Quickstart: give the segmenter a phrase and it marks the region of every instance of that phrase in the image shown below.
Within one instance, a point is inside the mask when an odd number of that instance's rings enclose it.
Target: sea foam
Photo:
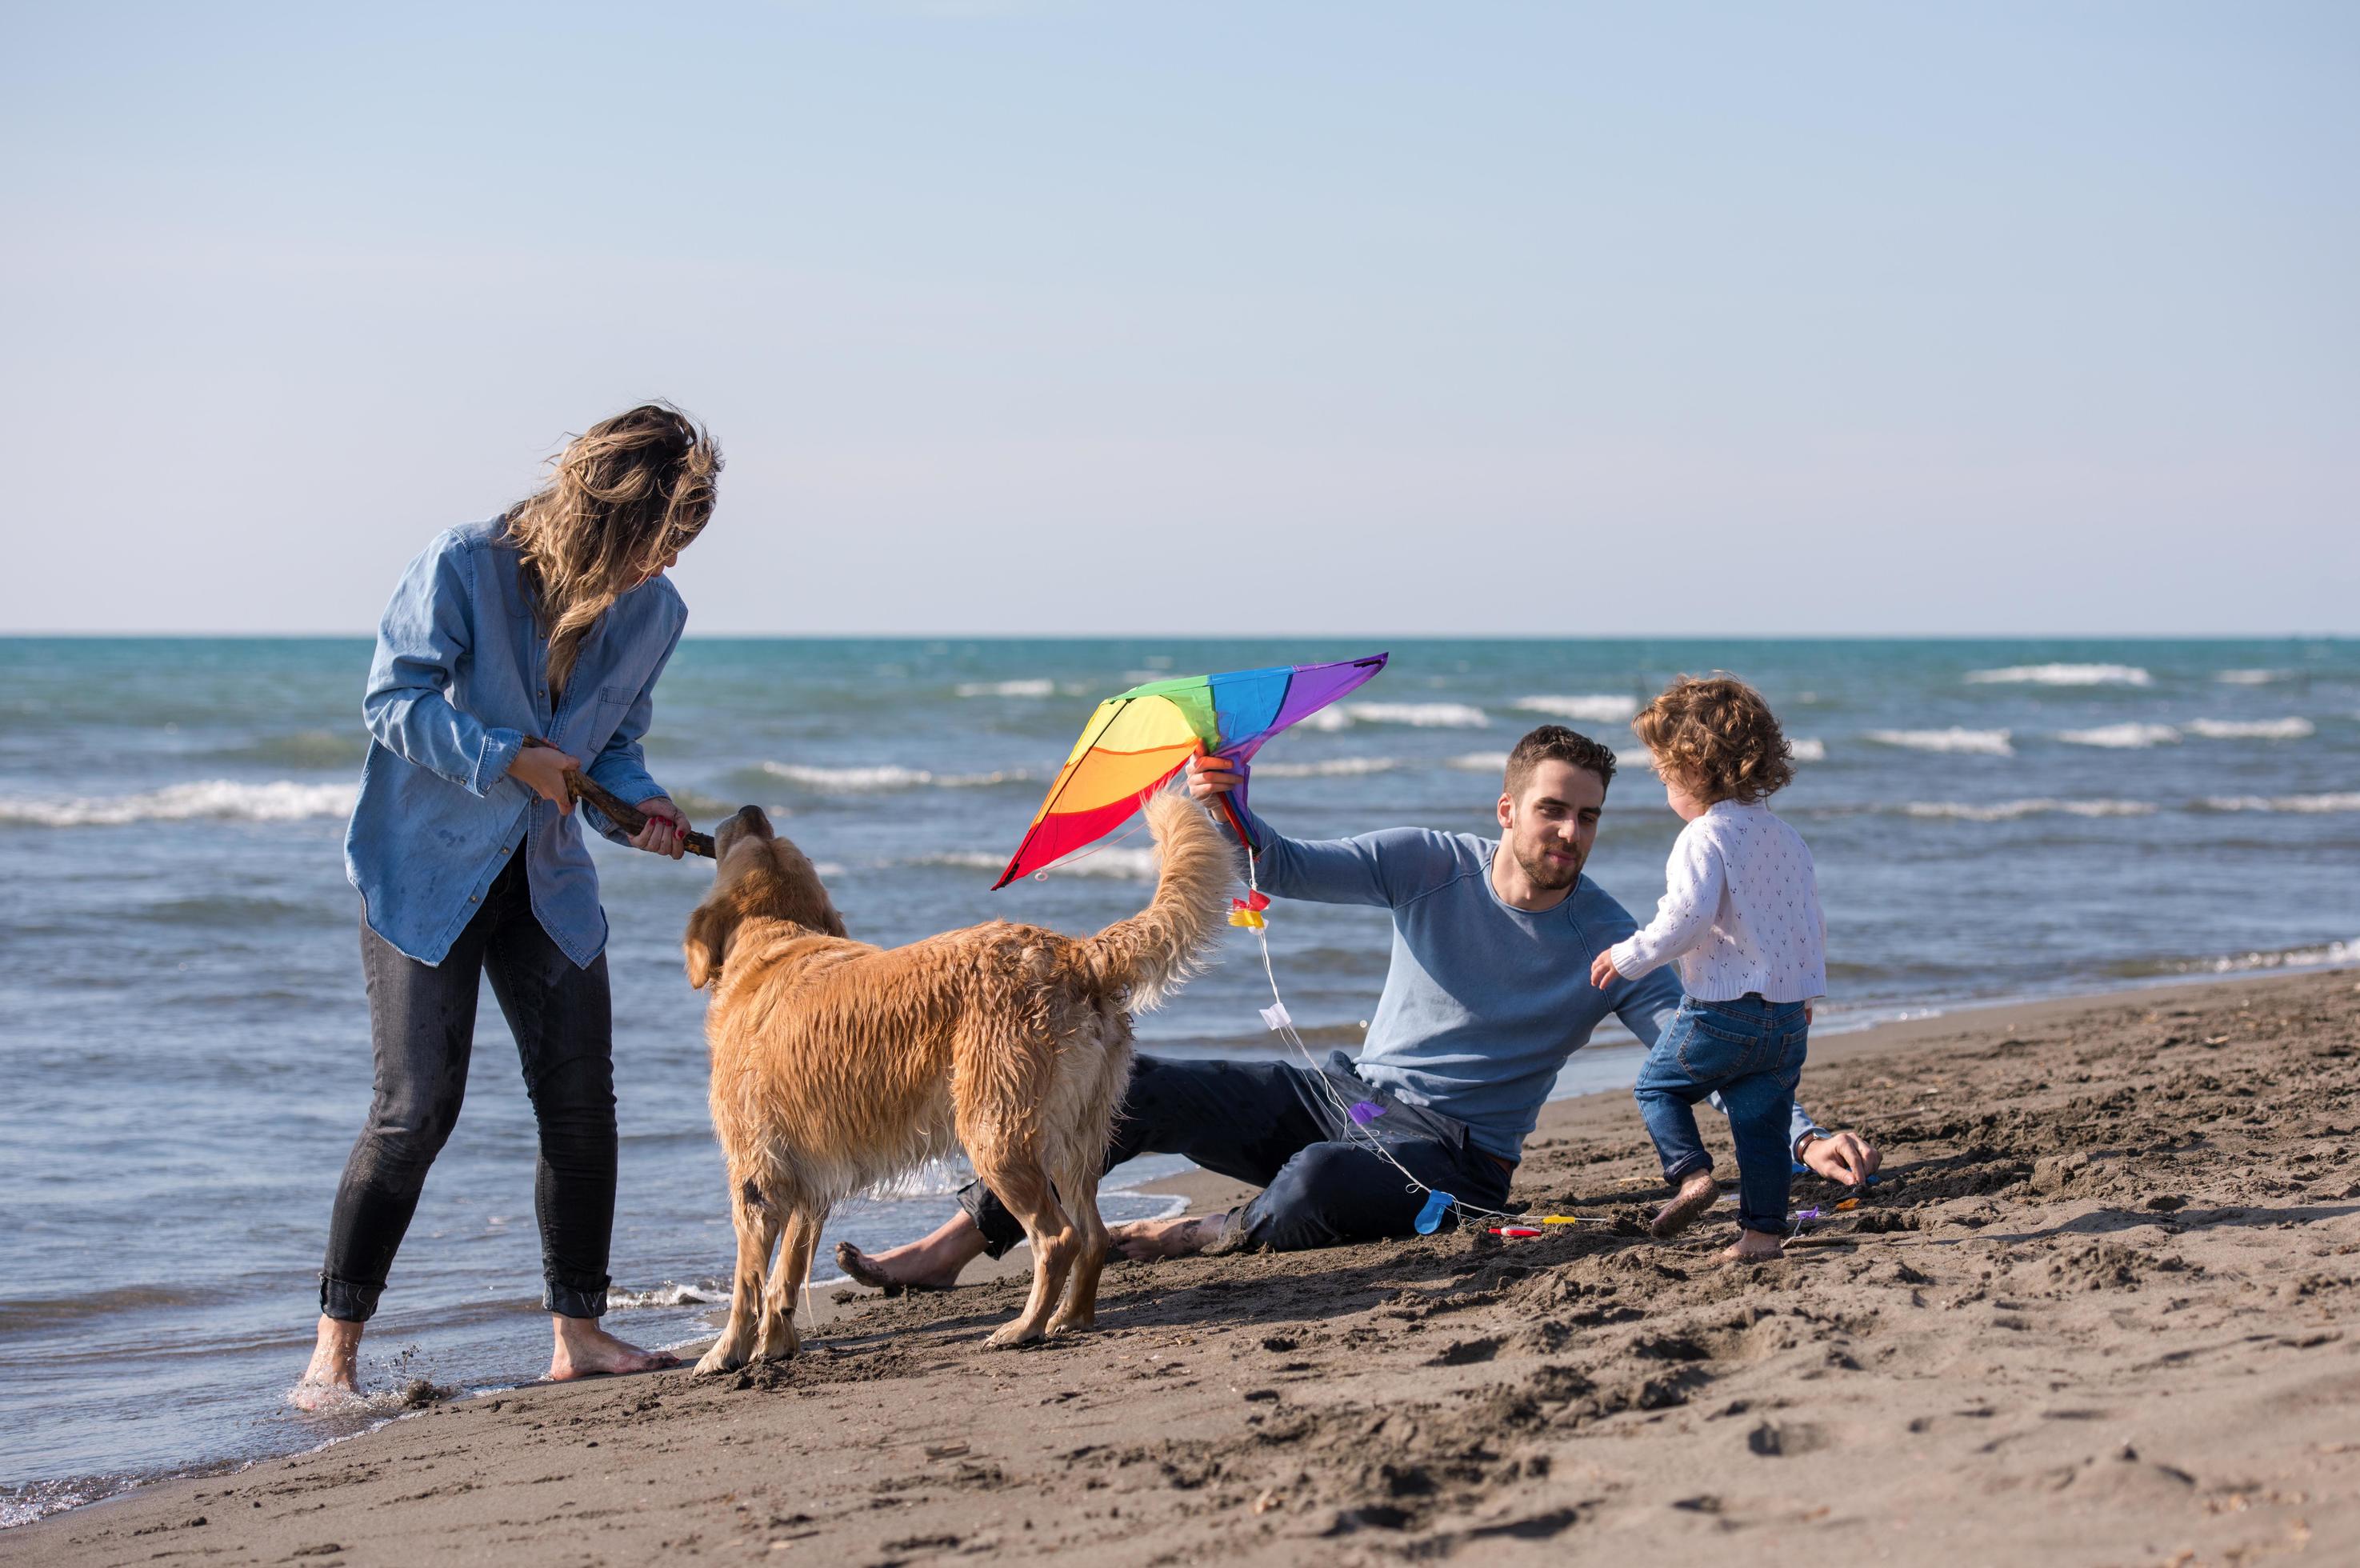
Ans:
[[[1595,694],[1591,695],[1535,695],[1520,698],[1513,705],[1519,710],[1584,722],[1610,722],[1626,721],[1635,715],[1641,705],[1637,699],[1625,695]]]
[[[2012,733],[2007,729],[1976,730],[1954,726],[1939,730],[1873,730],[1866,733],[1866,738],[1887,746],[1939,753],[2013,757]]]
[[[2267,669],[2237,669],[2219,671],[2214,678],[2218,683],[2243,686],[2255,686],[2267,685],[2287,678],[2289,672]]]
[[[2118,664],[2050,663],[2016,666],[1969,672],[1964,679],[1971,683],[2032,684],[2068,687],[2086,687],[2114,685],[2142,687],[2152,685],[2151,673],[2141,668]]]
[[[1828,754],[1824,741],[1808,737],[1793,739],[1789,743],[1791,759],[1797,762],[1824,762]]]
[[[2113,749],[2136,749],[2178,743],[2180,739],[2180,732],[2169,725],[2140,723],[2123,723],[2081,730],[2060,732],[2056,738],[2069,744]]]
[[[0,797],[0,822],[57,828],[124,825],[143,822],[177,822],[199,820],[286,822],[349,815],[355,800],[358,787],[349,783],[320,784],[282,780],[261,784],[211,780],[171,786],[148,792],[111,797]]]

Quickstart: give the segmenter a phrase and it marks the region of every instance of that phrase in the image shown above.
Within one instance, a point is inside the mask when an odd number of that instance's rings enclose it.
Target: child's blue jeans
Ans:
[[[1633,1093],[1667,1179],[1676,1186],[1694,1172],[1711,1170],[1712,1160],[1702,1146],[1691,1105],[1718,1092],[1729,1115],[1739,1167],[1739,1224],[1745,1229],[1784,1236],[1792,1168],[1788,1138],[1790,1107],[1807,1051],[1808,1028],[1804,1003],[1775,1004],[1753,992],[1737,1000],[1707,1002],[1686,997],[1642,1066]]]

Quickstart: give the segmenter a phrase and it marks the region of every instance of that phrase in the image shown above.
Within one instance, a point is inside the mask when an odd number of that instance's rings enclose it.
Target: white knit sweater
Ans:
[[[1755,992],[1774,1004],[1808,1001],[1826,995],[1825,933],[1811,855],[1799,833],[1764,806],[1721,800],[1685,826],[1667,861],[1667,888],[1652,923],[1609,950],[1617,972],[1633,980],[1677,957],[1685,993],[1699,1001],[1727,1001]]]

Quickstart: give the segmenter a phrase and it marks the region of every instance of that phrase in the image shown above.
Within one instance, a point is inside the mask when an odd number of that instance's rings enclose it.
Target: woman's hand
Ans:
[[[1611,953],[1611,950],[1602,950],[1595,956],[1590,974],[1590,984],[1596,988],[1603,990],[1621,978]]]
[[[556,804],[562,813],[570,815],[574,807],[565,782],[565,774],[581,767],[577,759],[552,746],[527,746],[519,749],[508,766],[508,773],[541,798]]]
[[[638,802],[638,810],[648,819],[641,830],[630,837],[629,842],[638,848],[678,859],[683,855],[689,823],[687,819],[668,798],[660,796]]]
[[[1209,803],[1217,797],[1232,791],[1240,781],[1240,774],[1228,758],[1202,753],[1190,757],[1187,765],[1189,791],[1193,799],[1201,803]]]

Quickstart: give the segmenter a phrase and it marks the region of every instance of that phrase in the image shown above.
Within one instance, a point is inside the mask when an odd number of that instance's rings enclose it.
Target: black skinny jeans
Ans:
[[[516,1041],[540,1133],[535,1205],[542,1243],[547,1309],[563,1316],[594,1319],[604,1315],[617,1168],[608,973],[604,955],[580,968],[547,937],[531,908],[524,856],[518,853],[487,891],[482,907],[440,965],[424,964],[403,954],[362,922],[362,945],[375,1062],[374,1099],[336,1194],[321,1288],[321,1311],[330,1318],[364,1323],[374,1313],[431,1166],[456,1123],[466,1083],[481,980],[486,974]]]
[[[1415,1235],[1415,1222],[1428,1195],[1405,1180],[1404,1170],[1427,1186],[1491,1210],[1506,1202],[1510,1169],[1473,1144],[1465,1125],[1429,1108],[1410,1105],[1359,1078],[1350,1058],[1338,1051],[1321,1073],[1284,1062],[1183,1061],[1140,1055],[1116,1120],[1105,1169],[1143,1153],[1178,1153],[1216,1172],[1264,1189],[1228,1220],[1218,1249],[1293,1251]],[[996,1258],[1025,1236],[1022,1225],[979,1181],[962,1189],[958,1201]],[[1352,1123],[1348,1109],[1360,1101],[1380,1105],[1382,1113],[1362,1127]],[[1367,1146],[1382,1144],[1392,1160]]]

